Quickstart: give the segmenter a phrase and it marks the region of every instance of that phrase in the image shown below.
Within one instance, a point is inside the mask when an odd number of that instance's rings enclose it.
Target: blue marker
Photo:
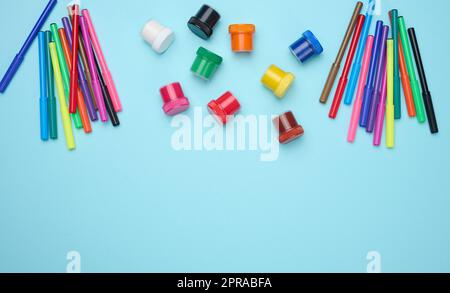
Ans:
[[[367,7],[366,19],[362,31],[359,44],[356,55],[354,65],[353,65],[344,101],[345,105],[351,105],[352,103],[356,88],[359,77],[362,65],[362,60],[366,43],[370,28],[376,3],[375,0],[369,0],[368,9]]]
[[[386,72],[386,66],[387,62],[386,60],[387,46],[387,42],[389,31],[389,26],[384,25],[383,29],[381,41],[380,55],[377,66],[377,70],[374,89],[371,100],[371,104],[369,108],[369,114],[366,127],[366,131],[369,133],[373,133],[375,126],[375,122],[377,115],[379,101],[382,99],[381,95],[382,91],[383,77]]]
[[[375,85],[376,70],[377,68],[380,53],[382,33],[383,23],[382,21],[377,21],[376,28],[375,37],[369,70],[363,96],[361,112],[360,119],[359,123],[361,127],[366,127],[369,114],[369,110],[371,103],[371,98],[372,98]]]
[[[57,5],[57,0],[50,0],[26,40],[18,54],[16,55],[11,64],[0,83],[0,93],[4,93],[9,84],[23,61],[28,50],[32,44],[38,33],[41,28],[47,19],[53,9]]]
[[[40,132],[42,141],[46,141],[49,139],[48,108],[48,102],[47,79],[47,66],[48,54],[45,32],[38,32],[39,57],[39,64],[40,86]]]

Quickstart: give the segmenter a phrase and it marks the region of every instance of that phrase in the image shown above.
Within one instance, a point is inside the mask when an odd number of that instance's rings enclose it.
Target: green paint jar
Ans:
[[[210,80],[219,67],[223,61],[223,58],[216,54],[202,47],[197,50],[197,56],[190,70],[197,76],[205,80]]]

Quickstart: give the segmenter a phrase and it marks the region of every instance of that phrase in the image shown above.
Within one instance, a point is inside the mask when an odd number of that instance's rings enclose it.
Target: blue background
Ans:
[[[448,56],[449,0],[426,1],[410,0],[383,1],[381,18],[386,21],[388,9],[398,8],[408,24],[416,27],[440,126],[440,134],[431,136],[427,125],[408,118],[403,104],[403,119],[396,123],[396,149],[372,147],[372,138],[359,131],[355,145],[347,144],[346,137],[351,109],[343,105],[336,122],[327,118],[329,107],[319,104],[318,99],[329,70],[339,47],[355,1],[309,1],[289,0],[267,1],[208,0],[223,16],[209,42],[196,38],[186,27],[186,22],[199,8],[204,0],[138,1],[121,2],[98,0],[84,2],[84,7],[89,8],[124,107],[119,129],[96,122],[92,135],[76,132],[77,151],[67,152],[60,124],[59,141],[43,143],[39,138],[38,46],[35,42],[6,93],[0,97],[0,272],[65,272],[67,251],[80,251],[82,272],[366,272],[368,251],[380,251],[383,272],[450,272],[450,155],[448,79],[450,64]],[[177,152],[172,149],[170,120],[162,112],[158,87],[179,80],[194,106],[202,106],[229,89],[242,101],[242,114],[276,114],[292,109],[307,132],[302,139],[281,148],[278,161],[270,163],[259,162],[259,152]],[[47,1],[10,1],[0,0],[0,73],[4,73]],[[140,36],[141,27],[152,17],[176,31],[176,42],[163,56],[156,55]],[[258,80],[272,62],[298,77],[287,97],[279,102]],[[225,61],[212,81],[206,84],[188,71],[200,44],[222,55]],[[326,49],[321,56],[302,66],[291,55],[287,47],[306,29],[312,29]],[[229,48],[228,24],[242,22],[256,24],[255,53],[243,56],[234,55]],[[60,1],[45,27],[66,15],[65,1]]]

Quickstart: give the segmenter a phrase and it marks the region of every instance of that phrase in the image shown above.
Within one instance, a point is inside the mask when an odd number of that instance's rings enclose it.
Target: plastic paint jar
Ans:
[[[205,80],[210,80],[219,67],[223,61],[223,58],[216,54],[202,47],[197,50],[197,56],[192,65],[191,70],[195,75]]]
[[[170,84],[161,88],[160,91],[161,96],[164,103],[163,110],[167,116],[172,116],[178,114],[187,110],[190,105],[189,100],[185,96],[181,87],[180,83],[177,82]]]
[[[279,142],[282,144],[286,144],[290,142],[303,136],[304,132],[303,128],[299,125],[292,112],[290,111],[275,118],[273,121],[276,128],[279,132]]]
[[[239,102],[236,98],[232,93],[228,91],[216,100],[211,101],[208,105],[208,110],[219,120],[220,124],[221,122],[224,126],[227,122],[229,117],[233,115],[238,112],[241,106]]]
[[[278,98],[284,97],[287,91],[291,85],[295,78],[295,76],[291,73],[286,72],[274,65],[271,65],[267,70],[260,81],[275,94]]]
[[[231,35],[231,46],[233,52],[249,52],[253,51],[253,36],[256,30],[255,25],[251,24],[234,24],[229,26],[229,32]]]
[[[142,37],[152,46],[153,50],[160,54],[164,53],[170,46],[173,42],[175,37],[172,30],[164,26],[155,20],[151,20],[147,22],[141,32]]]
[[[188,22],[188,26],[191,31],[196,35],[201,38],[207,40],[212,36],[214,27],[220,19],[220,14],[214,9],[207,5],[203,5],[200,9],[195,16],[191,17]]]
[[[290,46],[290,50],[295,57],[302,63],[306,62],[311,57],[319,55],[323,52],[323,48],[318,40],[311,31],[308,30],[302,34],[302,37],[295,42]]]

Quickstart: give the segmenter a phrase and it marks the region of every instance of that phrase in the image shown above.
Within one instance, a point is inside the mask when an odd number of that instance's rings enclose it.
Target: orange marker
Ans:
[[[91,133],[92,129],[87,111],[83,95],[82,94],[78,85],[77,83],[77,101],[79,113],[82,121],[83,126],[85,133]],[[71,66],[72,54],[66,37],[65,30],[61,27],[58,31],[62,45],[66,61],[69,71],[71,70]]]

